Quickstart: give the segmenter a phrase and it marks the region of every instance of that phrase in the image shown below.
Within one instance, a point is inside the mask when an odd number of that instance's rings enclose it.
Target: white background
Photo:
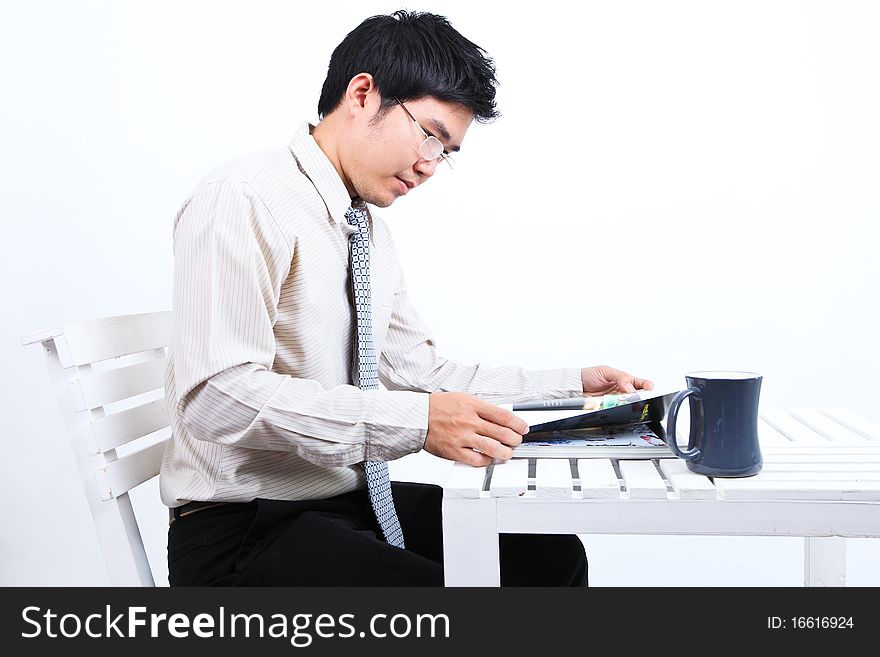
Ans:
[[[435,0],[408,7],[439,12],[498,60],[500,120],[471,128],[455,168],[382,213],[394,231],[412,295],[444,354],[466,361],[545,367],[609,364],[653,379],[660,387],[681,387],[684,372],[697,369],[755,370],[764,374],[763,407],[839,405],[865,416],[876,412],[878,237],[880,158],[880,10],[874,2],[467,2]],[[21,347],[20,336],[65,321],[170,308],[172,218],[200,177],[221,162],[251,151],[284,146],[302,120],[313,120],[330,52],[364,17],[401,8],[395,3],[339,0],[329,3],[240,0],[227,2],[7,2],[0,30],[0,189],[2,193],[2,427],[0,585],[103,585],[108,581],[39,347]],[[593,585],[800,585],[803,542],[789,538],[587,537]],[[877,541],[849,541],[849,584],[877,586]],[[162,512],[151,489],[139,496],[150,520],[146,540],[156,569],[163,571],[165,539]],[[398,475],[431,481],[443,476],[446,464],[426,454],[394,465]]]

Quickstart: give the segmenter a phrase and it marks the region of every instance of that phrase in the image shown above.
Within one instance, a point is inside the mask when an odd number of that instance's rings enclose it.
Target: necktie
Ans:
[[[348,222],[358,230],[350,235],[349,248],[356,323],[355,376],[358,386],[364,390],[378,389],[378,367],[373,342],[370,281],[370,250],[368,216],[365,206],[349,207],[345,215]],[[387,463],[383,461],[365,461],[363,465],[366,473],[369,497],[375,515],[387,542],[404,549],[404,539],[393,501]]]

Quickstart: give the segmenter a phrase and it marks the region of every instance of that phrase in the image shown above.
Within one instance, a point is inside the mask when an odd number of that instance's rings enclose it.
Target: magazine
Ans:
[[[530,430],[524,440],[529,440],[534,434],[582,429],[662,422],[664,419],[672,400],[678,391],[660,393],[652,391],[637,391],[632,393],[610,394],[601,396],[509,404],[504,406],[529,424]],[[544,438],[533,438],[538,441]]]
[[[589,458],[665,458],[673,455],[666,443],[666,433],[663,424],[670,404],[677,392],[636,391],[631,393],[519,403],[505,406],[529,424],[530,430],[523,438],[523,442],[514,449],[514,457]]]

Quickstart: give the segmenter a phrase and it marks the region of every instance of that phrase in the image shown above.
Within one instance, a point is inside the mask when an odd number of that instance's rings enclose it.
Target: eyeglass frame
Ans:
[[[420,155],[425,159],[429,161],[439,160],[445,162],[451,169],[454,168],[454,161],[450,153],[447,152],[445,147],[439,139],[425,130],[416,119],[401,100],[395,96],[394,99],[403,109],[419,130],[426,137],[419,145],[418,150]],[[433,142],[437,143],[441,150],[439,154],[433,157],[423,152],[423,148],[427,145],[428,149]]]

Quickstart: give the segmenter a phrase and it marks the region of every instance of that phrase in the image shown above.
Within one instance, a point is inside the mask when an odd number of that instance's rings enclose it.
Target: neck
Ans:
[[[351,183],[345,173],[341,163],[341,159],[338,147],[340,143],[338,122],[335,118],[333,112],[327,116],[316,126],[311,130],[311,134],[321,150],[327,156],[346,188],[351,198],[355,198],[357,195]]]

